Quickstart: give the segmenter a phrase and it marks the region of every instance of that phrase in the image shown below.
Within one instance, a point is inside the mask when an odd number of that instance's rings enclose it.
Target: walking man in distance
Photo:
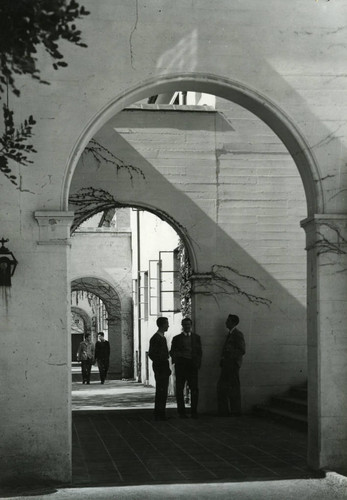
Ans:
[[[98,366],[101,384],[104,384],[108,372],[109,366],[110,350],[110,346],[109,342],[105,338],[103,332],[98,332],[98,340],[95,347],[95,359]]]

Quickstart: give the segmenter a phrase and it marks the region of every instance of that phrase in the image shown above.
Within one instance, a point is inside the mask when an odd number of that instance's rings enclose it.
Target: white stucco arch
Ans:
[[[209,93],[234,102],[252,112],[268,125],[280,139],[287,148],[297,167],[302,180],[306,196],[308,216],[318,213],[324,213],[324,203],[322,187],[316,161],[308,144],[296,125],[284,111],[267,97],[240,82],[211,74],[195,73],[181,73],[152,78],[144,81],[120,94],[104,106],[97,115],[92,118],[80,135],[68,159],[61,197],[61,210],[67,210],[71,179],[81,154],[92,137],[110,119],[126,107],[142,99],[153,95],[171,92],[177,90],[188,90]]]
[[[126,204],[122,203],[118,203],[110,201],[109,207],[103,204],[103,209],[122,208],[133,208],[149,212],[164,221],[171,227],[173,228],[183,242],[188,253],[192,269],[196,269],[197,265],[196,261],[196,257],[193,246],[187,233],[183,227],[169,214],[159,210],[154,206],[148,203],[133,201]],[[97,210],[88,213],[85,218],[82,218],[77,221],[74,219],[71,232],[74,233],[78,226],[86,220],[92,215],[99,213],[100,209],[95,209]]]
[[[270,127],[286,147],[296,165],[304,187],[306,199],[308,219],[318,214],[324,214],[325,210],[322,181],[316,160],[306,139],[291,118],[275,103],[257,91],[237,81],[210,74],[196,73],[183,73],[156,77],[146,80],[121,93],[101,109],[90,121],[82,132],[73,149],[68,160],[63,187],[61,194],[61,210],[67,210],[71,181],[79,159],[84,149],[92,137],[112,118],[128,106],[149,96],[181,90],[194,91],[212,94],[240,105],[255,115]],[[309,386],[314,402],[310,401],[311,412],[309,423],[311,436],[309,446],[309,463],[319,468],[320,460],[320,448],[323,437],[316,431],[319,427],[320,412],[316,410],[319,400],[317,377],[315,377],[315,364],[319,363],[319,358],[309,341]],[[308,317],[315,317],[319,299],[308,300]],[[311,337],[320,345],[316,326],[313,322]],[[127,195],[126,203],[130,205],[136,205],[136,200],[131,199],[131,194]],[[156,207],[146,206],[141,207],[156,214]],[[309,266],[316,264],[314,260],[309,254],[308,259]]]

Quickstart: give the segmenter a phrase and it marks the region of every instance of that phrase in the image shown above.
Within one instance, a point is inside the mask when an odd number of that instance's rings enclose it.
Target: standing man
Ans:
[[[95,359],[98,366],[101,384],[104,384],[107,374],[109,366],[110,349],[110,345],[108,341],[104,337],[104,333],[99,331],[98,336],[98,340],[95,347]]]
[[[180,418],[187,418],[184,400],[184,391],[185,383],[187,382],[191,392],[191,418],[198,418],[197,412],[198,398],[198,370],[201,365],[202,352],[200,336],[192,332],[192,323],[191,319],[187,317],[181,321],[183,332],[173,338],[170,354],[175,367],[176,381],[176,392],[177,408]]]
[[[244,337],[241,331],[236,328],[239,323],[239,316],[229,314],[226,322],[226,326],[229,331],[223,347],[220,365],[221,371],[217,386],[218,412],[219,416],[237,416],[241,415],[241,398],[239,372],[246,349]]]
[[[90,384],[90,378],[91,368],[95,361],[95,349],[94,345],[91,341],[91,333],[86,333],[83,341],[79,345],[77,353],[77,360],[81,362],[82,376],[83,384]]]
[[[169,365],[169,355],[165,333],[169,327],[168,317],[158,317],[156,323],[159,330],[151,337],[150,342],[148,356],[152,360],[154,373],[156,382],[155,403],[154,414],[156,420],[166,420],[166,416],[165,414],[169,380],[171,372]]]

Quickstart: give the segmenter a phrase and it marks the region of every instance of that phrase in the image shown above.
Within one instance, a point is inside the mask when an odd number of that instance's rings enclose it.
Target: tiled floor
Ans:
[[[102,386],[74,386],[73,397],[73,485],[81,486],[208,482],[219,481],[243,481],[317,477],[306,465],[306,434],[272,422],[250,416],[231,418],[221,418],[211,415],[201,415],[198,420],[180,420],[174,408],[168,410],[170,420],[163,422],[154,421],[152,408],[153,402],[153,389],[144,389],[139,384],[126,382],[123,386],[119,383]],[[110,405],[110,393],[113,389],[113,406]],[[116,409],[131,407],[132,397],[135,409]],[[106,397],[105,406],[102,410],[103,393]],[[117,390],[120,397],[114,397]],[[87,407],[89,411],[80,411]]]

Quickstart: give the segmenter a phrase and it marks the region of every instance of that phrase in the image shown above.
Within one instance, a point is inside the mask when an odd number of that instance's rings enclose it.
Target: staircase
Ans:
[[[268,403],[261,405],[257,405],[254,409],[254,414],[258,416],[265,417],[285,424],[300,430],[307,431],[307,383],[298,386],[292,387],[285,393],[281,395],[271,397]]]

